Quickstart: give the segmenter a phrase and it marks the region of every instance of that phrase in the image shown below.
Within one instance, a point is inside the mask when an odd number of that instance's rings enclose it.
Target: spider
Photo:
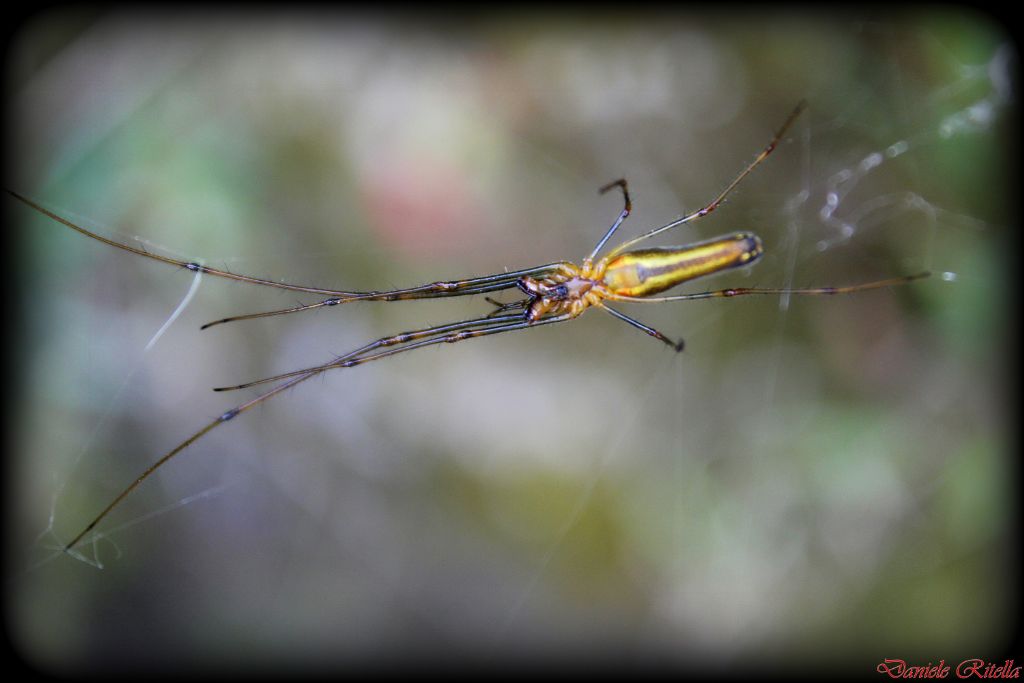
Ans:
[[[495,309],[488,315],[382,337],[323,364],[228,387],[216,387],[215,391],[238,390],[262,384],[280,382],[276,386],[224,412],[159,458],[116,496],[94,519],[62,547],[69,552],[121,502],[159,468],[214,429],[280,393],[329,370],[350,367],[424,347],[569,321],[595,307],[680,351],[685,347],[682,340],[674,341],[661,332],[609,306],[608,302],[660,303],[722,297],[781,294],[834,295],[900,285],[929,276],[928,272],[842,287],[794,288],[733,288],[666,296],[654,296],[692,279],[755,263],[763,253],[762,241],[752,232],[737,232],[684,246],[631,249],[636,245],[662,233],[708,215],[721,205],[734,188],[773,152],[807,104],[801,101],[762,151],[732,181],[713,201],[696,211],[623,242],[599,258],[602,249],[631,213],[632,204],[626,179],[618,179],[600,188],[602,194],[616,188],[622,191],[624,206],[615,221],[580,264],[562,261],[516,271],[454,281],[438,281],[411,288],[385,291],[353,292],[290,284],[238,274],[160,255],[95,234],[14,191],[7,192],[36,211],[88,237],[113,247],[192,271],[243,282],[328,297],[318,302],[279,310],[230,317],[207,323],[201,329],[224,323],[285,314],[359,301],[389,301],[475,295],[518,288],[526,298],[503,304],[487,297]]]

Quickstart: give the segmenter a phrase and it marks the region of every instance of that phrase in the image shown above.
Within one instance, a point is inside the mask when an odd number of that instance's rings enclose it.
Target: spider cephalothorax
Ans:
[[[583,268],[567,263],[559,271],[542,278],[524,277],[517,282],[517,287],[531,298],[525,304],[525,319],[530,322],[538,320],[545,316],[566,314],[573,318],[578,316],[590,306],[600,305],[600,301],[609,295],[601,280],[605,262],[603,258],[599,263],[601,271],[596,271],[589,262],[585,262]]]

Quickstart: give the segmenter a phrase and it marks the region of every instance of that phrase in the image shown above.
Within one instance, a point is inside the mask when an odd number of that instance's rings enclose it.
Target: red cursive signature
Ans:
[[[955,669],[955,673],[958,678],[1005,679],[1016,679],[1021,677],[1021,666],[1015,666],[1014,660],[1010,659],[999,665],[982,659],[968,659],[960,662]],[[910,665],[903,659],[887,659],[875,667],[878,673],[886,674],[891,678],[947,678],[950,673],[950,667],[942,659],[937,665],[930,662],[926,665]]]

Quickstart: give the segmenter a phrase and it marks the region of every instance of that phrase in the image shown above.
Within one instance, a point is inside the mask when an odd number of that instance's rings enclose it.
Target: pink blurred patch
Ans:
[[[464,239],[482,225],[483,213],[474,198],[469,177],[463,170],[438,159],[421,158],[393,158],[381,162],[370,172],[364,185],[365,201],[372,228],[387,247],[412,258],[443,256],[459,252]]]

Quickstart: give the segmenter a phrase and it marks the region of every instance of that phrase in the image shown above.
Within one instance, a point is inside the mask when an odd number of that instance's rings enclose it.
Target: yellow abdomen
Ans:
[[[635,297],[645,297],[665,291],[683,282],[722,270],[751,264],[759,258],[763,251],[761,240],[752,233],[734,233],[706,241],[680,247],[664,247],[630,251],[613,258],[608,264],[604,273],[603,283],[613,294]]]

